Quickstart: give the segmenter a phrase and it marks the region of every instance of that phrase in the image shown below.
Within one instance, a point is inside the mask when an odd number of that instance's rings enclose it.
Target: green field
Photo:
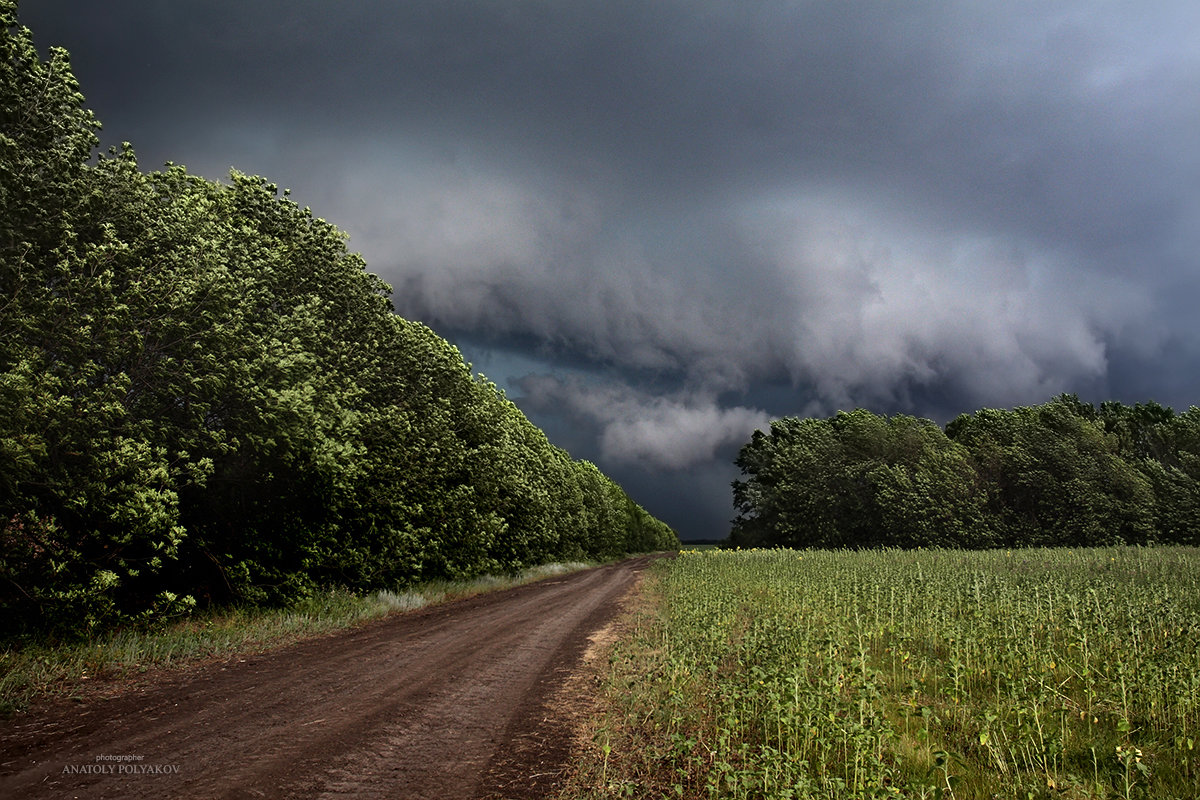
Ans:
[[[1200,550],[1193,548],[990,551],[687,551],[649,576],[645,604],[626,620],[627,632],[613,649],[605,680],[608,716],[595,731],[595,761],[582,770],[571,790],[578,796],[778,798],[1198,798],[1200,790]]]

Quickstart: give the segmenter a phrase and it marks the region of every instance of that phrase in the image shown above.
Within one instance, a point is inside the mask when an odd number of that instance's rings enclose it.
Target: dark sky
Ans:
[[[351,235],[350,245],[394,286],[396,310],[442,332],[573,456],[591,458],[687,539],[727,534],[734,455],[753,429],[781,415],[822,415],[857,406],[947,420],[962,411],[1042,402],[1065,390],[1089,400],[1156,401],[1182,409],[1200,400],[1200,2],[1145,0],[965,1],[726,0],[23,0],[20,14],[41,46],[64,45],[108,144],[131,141],[147,169],[171,160],[216,180],[236,169],[265,176]]]

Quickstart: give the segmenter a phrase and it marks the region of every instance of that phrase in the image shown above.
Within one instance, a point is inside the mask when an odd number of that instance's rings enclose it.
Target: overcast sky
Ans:
[[[170,160],[217,180],[233,168],[267,177],[351,235],[350,245],[394,286],[396,309],[447,336],[560,445],[597,463],[686,539],[727,534],[734,455],[753,430],[782,415],[821,415],[859,406],[946,421],[962,411],[1042,402],[1063,391],[1091,400],[1156,401],[1182,409],[1200,402],[1200,8],[1194,0],[1057,0],[989,2],[743,0],[22,0],[20,14],[41,46],[64,45],[107,144],[130,140],[148,170]]]

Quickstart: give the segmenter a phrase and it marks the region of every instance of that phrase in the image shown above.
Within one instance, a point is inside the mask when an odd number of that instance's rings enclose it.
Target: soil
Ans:
[[[346,632],[300,643],[273,652],[223,661],[90,695],[81,702],[51,701],[0,725],[0,798],[386,798],[390,800],[464,800],[549,797],[561,783],[574,744],[562,688],[577,668],[592,636],[611,619],[651,557],[644,557],[392,617]]]

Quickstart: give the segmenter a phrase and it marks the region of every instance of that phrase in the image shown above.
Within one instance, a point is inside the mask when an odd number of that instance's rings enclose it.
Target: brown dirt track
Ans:
[[[577,665],[591,635],[612,617],[650,558],[644,557],[385,619],[348,632],[312,640],[266,654],[204,666],[80,704],[57,701],[0,724],[0,798],[386,798],[393,800],[544,797],[553,789],[571,752],[570,730],[545,705]],[[115,756],[141,757],[137,762],[103,760]]]

